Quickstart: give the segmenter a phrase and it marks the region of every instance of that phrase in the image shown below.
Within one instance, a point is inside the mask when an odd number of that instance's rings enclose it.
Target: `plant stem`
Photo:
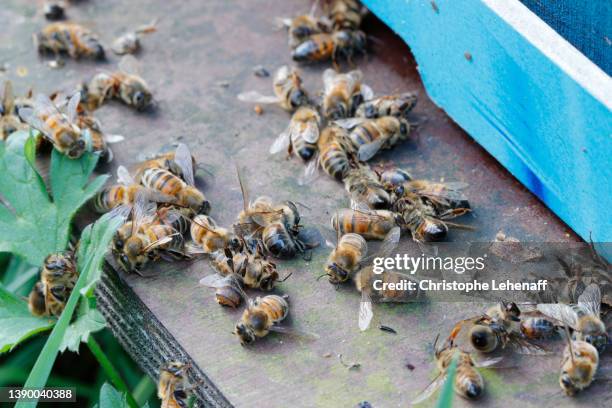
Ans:
[[[90,335],[87,344],[90,350],[97,360],[114,386],[121,392],[125,393],[128,405],[132,408],[139,408],[127,385],[123,380],[118,372],[92,335]]]
[[[153,396],[157,388],[155,384],[148,375],[144,375],[133,390],[133,394],[134,398],[139,405],[142,406]]]

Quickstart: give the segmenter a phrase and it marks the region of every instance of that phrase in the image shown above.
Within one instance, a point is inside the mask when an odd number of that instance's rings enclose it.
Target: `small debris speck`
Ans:
[[[26,67],[22,66],[21,66],[17,68],[16,72],[19,77],[24,77],[28,75],[28,70]]]
[[[437,13],[439,13],[439,9],[435,1],[432,0],[430,3],[433,10]]]
[[[254,108],[255,113],[258,115],[262,115],[264,112],[263,107],[262,109],[261,105],[255,105]]]
[[[363,402],[359,402],[356,407],[359,408],[373,408],[372,404],[367,401],[361,401]]]
[[[255,67],[254,67],[253,71],[255,76],[262,78],[265,78],[270,76],[270,74],[268,70],[264,67],[260,65],[259,65]]]
[[[388,326],[382,325],[380,325],[379,328],[382,331],[389,332],[387,333],[397,334],[397,331],[394,329]]]
[[[406,363],[405,367],[411,371],[413,371],[415,368],[415,366],[410,363]]]
[[[322,356],[325,358],[329,358],[333,355],[332,354],[328,352],[329,353],[326,353]]]
[[[50,68],[55,69],[57,69],[62,67],[66,64],[65,63],[63,60],[59,59],[55,59],[47,62],[47,64]]]
[[[357,362],[355,362],[347,363],[343,361],[343,357],[342,354],[338,354],[339,362],[349,370],[358,370],[361,366],[361,364]]]
[[[224,80],[222,81],[217,82],[218,87],[227,88],[230,86],[230,82],[226,80]]]
[[[464,54],[465,59],[470,62],[472,62],[473,58],[471,53],[466,51]]]

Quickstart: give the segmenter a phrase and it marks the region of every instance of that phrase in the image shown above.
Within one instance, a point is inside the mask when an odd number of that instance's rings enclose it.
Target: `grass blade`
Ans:
[[[447,377],[441,391],[436,407],[439,408],[451,408],[453,400],[454,392],[454,385],[456,373],[457,366],[458,354],[455,354],[448,369],[447,373]]]

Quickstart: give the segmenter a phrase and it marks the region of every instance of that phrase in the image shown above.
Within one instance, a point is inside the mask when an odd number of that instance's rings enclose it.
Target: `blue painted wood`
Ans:
[[[409,45],[417,61],[422,79],[430,97],[479,143],[585,240],[591,232],[595,241],[612,243],[612,112],[610,107],[587,91],[539,49],[530,43],[482,0],[435,0],[436,7],[428,0],[363,0],[364,4],[403,38]],[[605,74],[601,73],[607,89],[612,89]]]
[[[608,0],[519,0],[524,4],[590,59],[610,75],[612,74],[612,1]]]

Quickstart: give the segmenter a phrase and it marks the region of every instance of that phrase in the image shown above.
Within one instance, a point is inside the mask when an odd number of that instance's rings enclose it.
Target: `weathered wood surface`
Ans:
[[[311,261],[278,262],[282,272],[295,272],[277,290],[290,296],[291,312],[288,325],[318,333],[321,339],[311,343],[274,334],[248,348],[240,347],[231,331],[241,312],[219,308],[211,293],[198,286],[197,281],[211,271],[204,260],[191,265],[161,265],[148,271],[150,279],[121,275],[127,289],[118,295],[116,280],[105,279],[101,302],[117,334],[140,364],[151,374],[160,357],[188,355],[231,404],[240,407],[266,406],[327,407],[352,406],[365,399],[377,407],[405,406],[432,377],[431,343],[436,333],[447,333],[457,320],[482,311],[482,304],[438,304],[377,307],[375,325],[380,321],[398,330],[397,336],[374,329],[360,334],[357,328],[358,294],[349,287],[336,290],[324,280],[316,281],[328,252],[319,248]],[[270,80],[254,77],[252,67],[261,64],[271,70],[290,60],[284,31],[274,31],[273,18],[306,11],[310,5],[295,1],[214,2],[113,1],[82,2],[67,11],[79,21],[89,21],[107,43],[125,29],[162,16],[158,33],[146,38],[141,56],[143,74],[154,87],[160,107],[155,115],[139,114],[112,103],[97,113],[109,132],[126,134],[127,141],[115,148],[116,163],[135,164],[142,152],[153,152],[168,141],[182,140],[191,146],[195,155],[214,171],[214,182],[206,184],[205,191],[213,203],[212,215],[222,224],[231,224],[242,205],[233,162],[248,167],[246,175],[251,193],[304,202],[312,209],[304,213],[304,224],[325,228],[334,210],[349,205],[342,186],[322,176],[313,186],[298,187],[297,178],[304,166],[296,160],[268,157],[267,150],[275,135],[285,127],[289,117],[279,109],[268,108],[258,117],[250,106],[237,102],[235,95],[244,90],[270,91]],[[451,231],[450,240],[491,240],[499,230],[523,240],[562,241],[579,239],[427,98],[406,45],[375,19],[369,18],[364,28],[384,42],[358,63],[370,85],[379,93],[415,90],[420,97],[416,112],[427,117],[416,142],[408,142],[381,157],[408,168],[419,177],[469,182],[467,193],[476,211],[464,221],[477,228],[477,232]],[[69,62],[62,70],[51,70],[39,60],[31,46],[30,33],[43,24],[32,3],[9,0],[0,13],[0,56],[11,65],[4,76],[13,79],[19,92],[33,84],[38,91],[68,90],[101,66],[90,62]],[[562,396],[557,384],[558,355],[531,363],[524,359],[520,369],[484,372],[488,389],[481,406],[600,406],[611,397],[605,384],[594,385],[588,393],[572,401]],[[325,65],[304,67],[306,86],[313,91],[321,87],[320,75]],[[140,300],[115,311],[126,315],[122,320],[109,309],[113,298],[120,300],[133,292]],[[361,362],[361,370],[347,370],[335,356],[341,352],[347,361]],[[226,406],[223,398],[212,389],[199,394]],[[14,75],[18,66],[28,67],[28,75],[22,78]],[[416,366],[412,372],[406,368],[406,362]],[[218,85],[222,80],[229,83],[227,89]],[[457,406],[467,406],[467,402],[457,400]],[[114,59],[102,68],[111,69]]]

